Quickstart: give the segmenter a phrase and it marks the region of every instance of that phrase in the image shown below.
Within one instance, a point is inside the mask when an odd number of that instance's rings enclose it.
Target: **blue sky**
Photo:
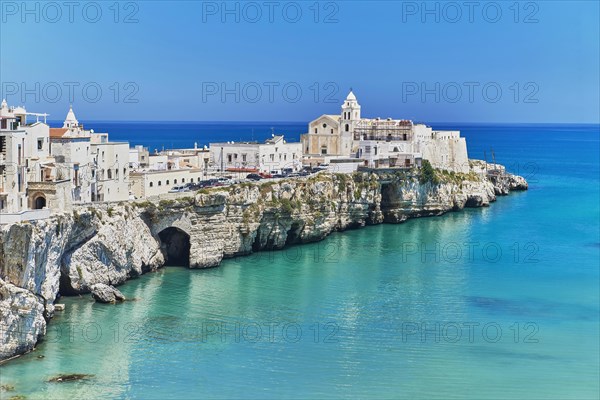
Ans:
[[[26,3],[5,1],[1,3],[0,76],[2,94],[12,105],[23,104],[31,111],[51,113],[53,119],[62,119],[72,101],[81,120],[306,121],[324,113],[336,113],[351,86],[361,103],[364,116],[406,118],[428,122],[521,122],[598,123],[600,119],[599,7],[597,1],[475,2],[471,10],[461,2],[384,2],[358,1],[308,2],[273,1],[270,9],[264,1],[223,3],[192,1],[179,2],[149,1],[119,3],[118,14],[113,2],[77,2],[71,11],[59,1],[57,7],[38,2]]]

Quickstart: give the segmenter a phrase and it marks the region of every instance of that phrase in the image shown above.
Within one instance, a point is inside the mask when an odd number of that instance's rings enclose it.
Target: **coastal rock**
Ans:
[[[147,271],[155,270],[163,264],[164,260],[158,241],[152,235],[148,226],[140,216],[138,210],[134,210],[132,206],[126,204],[122,206],[104,208],[78,209],[74,211],[71,223],[73,232],[78,233],[71,236],[64,251],[60,256],[60,293],[69,295],[89,292],[92,285],[99,283],[118,285],[123,283],[128,279],[138,276]]]
[[[24,331],[25,335],[10,333],[0,339],[0,359],[28,351],[45,332],[46,323],[44,316],[51,318],[58,295],[73,295],[94,292],[99,301],[117,301],[121,292],[111,287],[166,265],[183,265],[193,268],[217,267],[223,259],[269,249],[281,249],[288,245],[322,240],[333,232],[386,222],[399,223],[411,218],[439,215],[469,207],[486,206],[511,190],[527,190],[527,183],[523,178],[502,172],[492,176],[486,174],[490,168],[482,161],[474,161],[470,174],[437,171],[436,180],[424,181],[418,170],[392,174],[336,174],[320,173],[307,178],[250,183],[170,196],[169,200],[129,202],[76,206],[72,213],[55,215],[48,219],[0,226],[0,277],[3,281],[0,290],[1,328]]]
[[[0,360],[8,358],[18,354],[22,354],[32,350],[37,342],[42,338],[46,331],[46,321],[44,317],[45,310],[44,303],[40,297],[26,289],[18,287],[1,279],[0,280]]]
[[[125,297],[119,290],[112,286],[107,285],[102,283],[99,283],[91,286],[91,293],[93,297],[97,302],[104,303],[114,303],[118,301],[124,301]]]

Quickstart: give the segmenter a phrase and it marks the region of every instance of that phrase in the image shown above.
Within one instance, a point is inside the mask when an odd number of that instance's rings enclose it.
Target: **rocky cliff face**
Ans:
[[[474,174],[445,175],[440,173],[434,182],[424,182],[422,176],[405,173],[396,175],[354,174],[320,174],[311,178],[236,185],[222,189],[217,188],[179,196],[158,202],[131,202],[90,207],[76,207],[72,213],[55,216],[47,220],[3,226],[0,233],[0,360],[32,349],[39,338],[44,335],[47,321],[53,315],[53,304],[59,295],[87,293],[94,284],[120,285],[128,279],[171,263],[186,263],[192,268],[216,267],[225,258],[267,249],[279,249],[289,244],[319,241],[334,231],[386,222],[396,223],[415,217],[440,214],[465,207],[484,206],[495,200],[497,194],[506,194],[513,189],[525,189],[527,184],[522,178],[505,175],[490,179],[483,179]]]

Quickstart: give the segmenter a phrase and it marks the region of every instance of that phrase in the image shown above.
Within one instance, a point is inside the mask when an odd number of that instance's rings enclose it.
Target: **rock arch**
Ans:
[[[191,249],[190,235],[183,230],[176,227],[172,226],[161,230],[158,234],[162,251],[165,259],[165,265],[190,267],[190,247]]]

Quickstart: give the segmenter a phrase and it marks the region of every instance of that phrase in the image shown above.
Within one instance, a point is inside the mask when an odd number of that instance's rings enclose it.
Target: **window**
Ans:
[[[318,129],[316,128],[314,128],[314,133],[317,134],[318,133]]]
[[[181,181],[183,183],[185,183],[185,178],[182,178]]]
[[[108,177],[108,179],[112,179],[112,170],[108,169],[107,171]]]
[[[160,181],[158,181],[158,186],[162,186],[162,182]]]
[[[191,178],[190,181],[192,184],[194,182],[194,178]]]
[[[174,179],[174,184],[177,184],[177,179]]]
[[[242,161],[245,162],[247,161],[247,154],[242,154]]]
[[[115,179],[118,179],[119,177],[119,170],[117,169],[115,169]]]
[[[345,127],[345,131],[348,132],[349,130],[349,124],[346,124]]]
[[[322,126],[324,127],[322,128],[326,128],[327,126],[327,125],[325,122]]]
[[[170,183],[170,181],[168,180],[166,180],[166,185],[169,185]]]
[[[334,130],[332,129],[330,131],[332,135],[334,132]]]
[[[327,154],[327,148],[326,146],[322,146],[321,149],[321,154]]]
[[[150,182],[149,185],[149,187],[153,187],[153,182]]]
[[[232,156],[231,154],[227,154],[228,163],[231,163],[232,161]]]
[[[43,148],[43,138],[38,138],[37,143],[37,150],[42,150]]]

